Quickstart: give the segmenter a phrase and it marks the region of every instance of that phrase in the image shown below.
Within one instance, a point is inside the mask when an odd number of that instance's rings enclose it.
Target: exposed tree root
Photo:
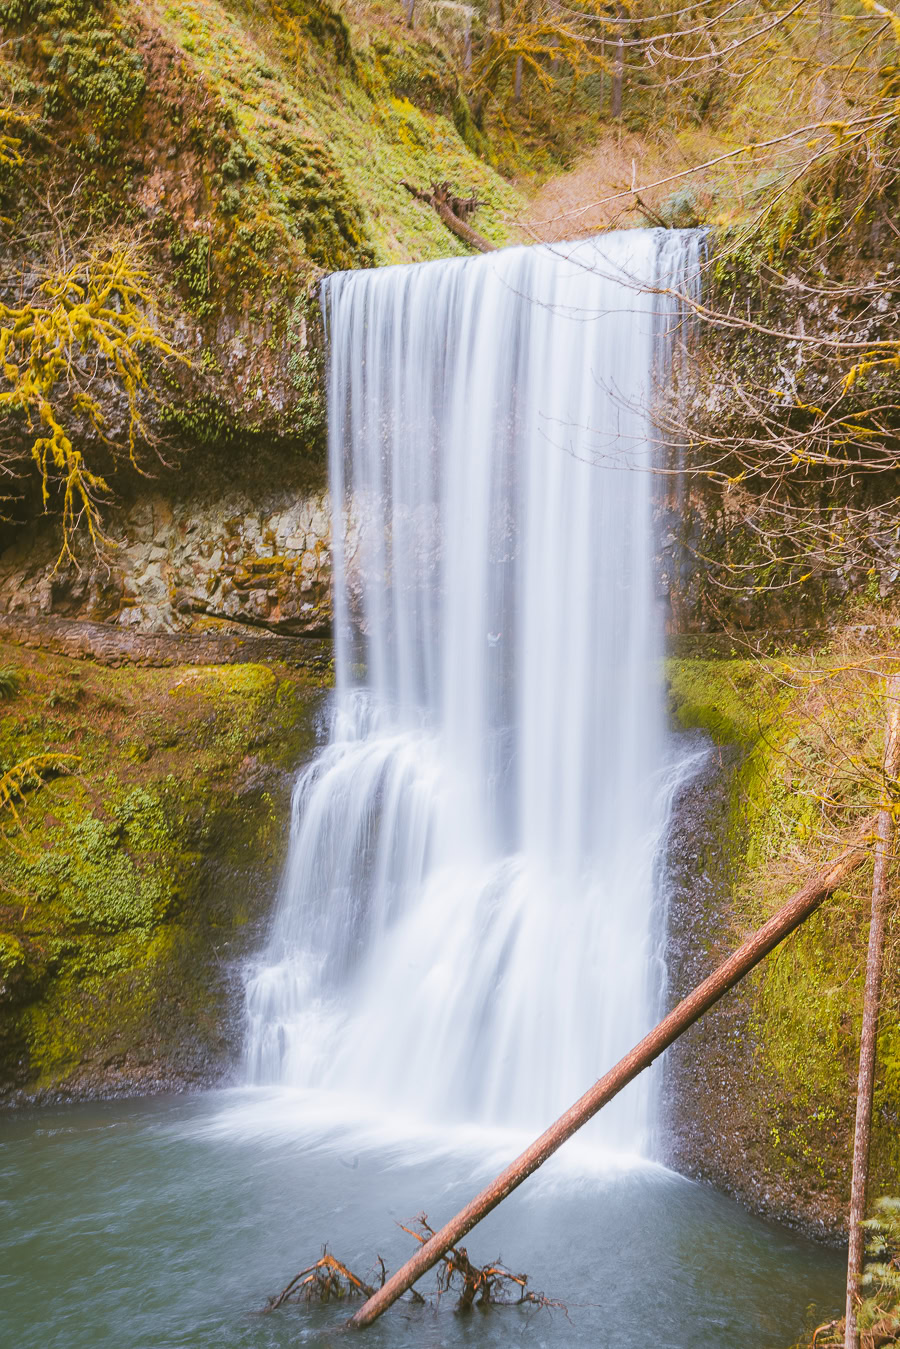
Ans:
[[[559,1309],[567,1315],[566,1306],[528,1288],[528,1275],[514,1273],[497,1261],[483,1267],[472,1264],[464,1247],[449,1249],[443,1257],[438,1271],[436,1302],[449,1292],[458,1294],[457,1311],[469,1311],[475,1306],[529,1304],[538,1308]],[[315,1264],[300,1271],[278,1295],[270,1299],[264,1311],[272,1311],[289,1302],[302,1303],[342,1301],[349,1298],[374,1296],[375,1290],[329,1253],[325,1247],[322,1256]],[[422,1244],[435,1234],[424,1213],[417,1216],[414,1227],[399,1226]],[[380,1286],[384,1285],[387,1274],[383,1260],[379,1255]],[[425,1303],[426,1299],[412,1288],[409,1295],[414,1302]]]
[[[278,1295],[270,1299],[265,1310],[272,1311],[288,1302],[325,1302],[341,1300],[355,1296],[372,1296],[375,1290],[356,1276],[346,1266],[329,1254],[325,1247],[322,1257],[313,1265],[300,1271]],[[384,1265],[381,1261],[382,1285],[385,1277]]]
[[[430,191],[423,191],[406,181],[400,183],[411,195],[433,207],[448,228],[458,237],[480,252],[493,251],[497,246],[482,236],[467,223],[468,217],[473,214],[479,205],[483,205],[474,193],[467,198],[461,198],[455,195],[449,181],[432,183]]]
[[[480,1268],[470,1261],[465,1247],[449,1248],[443,1256],[438,1273],[438,1299],[449,1291],[459,1292],[458,1310],[468,1311],[476,1304],[515,1305],[526,1303],[545,1308],[555,1308],[567,1313],[564,1303],[549,1299],[542,1293],[527,1289],[528,1275],[513,1273],[498,1261]],[[434,1235],[434,1231],[423,1212],[415,1220],[418,1230],[401,1225],[402,1229],[423,1244]]]

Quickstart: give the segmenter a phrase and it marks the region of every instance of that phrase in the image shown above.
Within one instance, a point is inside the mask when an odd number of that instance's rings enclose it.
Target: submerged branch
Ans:
[[[515,1306],[529,1304],[534,1307],[567,1311],[564,1305],[528,1288],[528,1275],[513,1273],[498,1260],[482,1267],[472,1263],[464,1246],[447,1250],[441,1258],[442,1264],[437,1281],[437,1301],[450,1291],[458,1295],[457,1310],[468,1311],[475,1305]],[[355,1297],[373,1298],[375,1290],[352,1272],[348,1267],[329,1254],[326,1247],[321,1258],[313,1265],[301,1270],[278,1295],[270,1299],[264,1311],[269,1312],[289,1302],[303,1303],[339,1301]],[[425,1214],[416,1217],[414,1228],[399,1224],[401,1229],[423,1245],[435,1235]],[[380,1287],[384,1287],[387,1277],[384,1261],[379,1255]],[[427,1301],[417,1291],[411,1290],[412,1300],[419,1303]]]

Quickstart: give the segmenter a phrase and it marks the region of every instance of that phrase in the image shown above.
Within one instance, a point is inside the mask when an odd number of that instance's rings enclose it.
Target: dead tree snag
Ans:
[[[497,246],[482,236],[467,223],[467,218],[472,215],[479,205],[483,205],[474,193],[467,198],[461,198],[455,195],[449,182],[432,183],[430,191],[422,191],[405,180],[401,184],[411,195],[433,207],[447,227],[458,237],[480,252],[494,251]]]

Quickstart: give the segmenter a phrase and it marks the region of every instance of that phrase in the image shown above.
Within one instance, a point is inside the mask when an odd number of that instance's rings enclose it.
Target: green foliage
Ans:
[[[0,1042],[0,1091],[27,1065],[19,1085],[59,1086],[91,1071],[95,1085],[108,1084],[126,1058],[154,1062],[157,1082],[199,1034],[220,1050],[224,989],[214,947],[224,938],[235,946],[257,900],[269,894],[282,848],[285,802],[243,779],[250,745],[255,778],[274,765],[273,781],[280,783],[315,744],[314,715],[320,690],[302,675],[274,664],[215,667],[85,669],[64,658],[28,653],[28,677],[18,701],[0,722],[0,760],[17,763],[35,759],[39,746],[63,761],[62,748],[76,740],[82,757],[77,776],[49,777],[39,796],[31,788],[17,801],[21,825],[0,836],[0,984],[9,1034]],[[75,672],[85,693],[76,704],[48,706],[50,692],[71,684]]]
[[[327,6],[306,3],[276,4],[264,33],[242,24],[224,6],[189,2],[165,10],[165,35],[188,54],[191,64],[216,95],[230,122],[214,175],[217,199],[232,228],[227,239],[213,238],[214,260],[223,295],[269,286],[283,275],[283,253],[289,239],[315,266],[332,269],[466,252],[435,215],[411,199],[399,185],[405,179],[425,182],[451,176],[489,205],[480,227],[488,237],[504,243],[509,237],[500,213],[517,209],[519,198],[471,153],[480,135],[457,97],[457,77],[450,64],[422,41],[384,28],[363,43],[346,21]],[[264,229],[269,228],[267,247],[260,247]],[[346,61],[341,55],[341,41],[348,43]]]
[[[295,27],[294,32],[299,31],[311,37],[316,44],[329,50],[339,65],[353,66],[352,38],[349,26],[343,15],[326,0],[277,0],[275,11],[281,21],[299,20],[299,29]]]
[[[188,311],[201,318],[213,312],[217,307],[215,301],[210,298],[213,287],[213,275],[211,269],[211,243],[209,235],[198,231],[189,236],[174,238],[170,245],[170,254],[173,263],[176,282],[186,291]]]
[[[862,1301],[857,1314],[857,1322],[866,1344],[872,1336],[872,1342],[880,1344],[892,1343],[900,1340],[900,1199],[884,1197],[877,1201],[874,1214],[864,1224],[867,1234],[865,1263],[861,1283]]]
[[[303,304],[299,301],[294,304],[287,326],[287,339],[290,349],[287,365],[289,379],[298,396],[294,418],[295,427],[307,444],[313,444],[324,438],[326,427],[326,409],[323,353],[317,348],[312,350],[307,344],[307,324]]]
[[[682,187],[667,197],[661,206],[659,213],[669,228],[694,228],[701,224],[705,213],[699,200],[696,189],[692,187]]]
[[[30,22],[45,25],[71,25],[94,18],[106,9],[105,0],[0,0],[0,23],[11,25],[24,25]]]
[[[492,157],[489,141],[477,124],[472,112],[469,101],[462,91],[458,91],[453,102],[453,123],[463,142],[477,155],[490,162]]]
[[[195,397],[169,402],[160,409],[160,420],[163,431],[167,434],[185,439],[188,443],[206,446],[226,446],[234,440],[237,433],[235,418],[230,408],[219,396],[211,392],[205,392]]]
[[[101,158],[113,154],[119,141],[127,135],[129,120],[140,104],[145,90],[145,77],[140,54],[130,49],[119,31],[89,28],[63,33],[56,43],[48,67],[52,80],[46,96],[46,112],[51,117],[61,116],[70,105],[88,114],[89,126],[85,141],[86,150],[90,157]]]
[[[274,194],[288,211],[292,230],[302,235],[307,253],[315,262],[330,270],[370,263],[374,260],[371,245],[366,237],[366,227],[360,208],[353,200],[329,149],[312,138],[306,138],[291,128],[270,128],[262,133],[260,140]]]
[[[10,934],[0,933],[0,994],[3,993],[8,982],[25,964],[25,954],[20,941]]]
[[[0,699],[4,700],[13,698],[20,690],[22,683],[22,675],[18,668],[11,666],[0,668]]]

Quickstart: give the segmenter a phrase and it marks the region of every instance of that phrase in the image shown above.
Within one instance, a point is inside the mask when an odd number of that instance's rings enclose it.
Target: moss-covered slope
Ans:
[[[497,243],[512,241],[521,198],[476,151],[484,146],[465,115],[453,66],[432,39],[413,37],[378,13],[352,23],[326,0],[191,0],[175,5],[114,0],[0,0],[0,118],[16,144],[0,156],[0,305],[48,304],[47,280],[58,295],[68,275],[81,288],[111,251],[124,251],[152,322],[185,359],[163,359],[144,343],[137,458],[140,469],[163,473],[204,448],[213,466],[253,445],[281,446],[291,459],[323,464],[322,358],[317,288],[323,273],[338,269],[457,255],[466,247],[402,186],[449,178],[459,190],[478,194],[477,229]],[[87,463],[116,490],[134,474],[127,443],[134,425],[114,352],[97,350],[85,339],[84,352],[72,354],[75,382],[57,381],[49,402]],[[44,508],[30,459],[36,416],[15,404],[3,414],[4,460],[22,471],[12,490],[23,499],[5,515],[31,518]],[[51,464],[48,505],[55,510],[59,496]],[[92,426],[86,415],[88,395],[100,410]]]
[[[675,860],[683,902],[677,903],[673,992],[679,994],[781,905],[808,875],[840,849],[841,838],[883,798],[879,769],[883,749],[882,652],[896,645],[897,631],[887,629],[860,640],[849,634],[819,652],[772,659],[677,659],[668,663],[672,706],[677,723],[709,731],[719,745],[682,857]],[[872,864],[863,868],[685,1039],[671,1057],[676,1083],[674,1160],[775,1216],[835,1234],[843,1229],[847,1208]],[[896,958],[900,906],[893,902],[879,1043],[872,1158],[872,1193],[895,1193],[900,1183],[900,963]],[[704,952],[692,970],[684,952]]]
[[[13,675],[0,682],[9,691],[0,706],[0,756],[4,769],[36,755],[71,755],[64,772],[15,800],[17,821],[7,808],[0,840],[0,1091],[107,1092],[207,1080],[222,1071],[234,1046],[233,1012],[240,1002],[233,962],[260,937],[260,924],[270,909],[285,844],[292,773],[313,748],[322,679],[282,664],[111,668],[1,643],[0,664]]]

